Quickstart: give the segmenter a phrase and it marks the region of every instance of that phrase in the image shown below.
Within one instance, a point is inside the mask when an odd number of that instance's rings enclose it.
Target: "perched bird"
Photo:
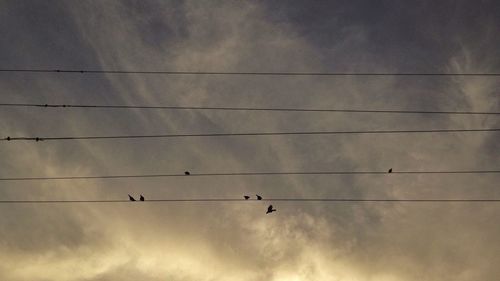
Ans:
[[[131,195],[127,195],[129,196],[129,200],[132,201],[136,201]]]
[[[141,193],[140,197],[140,201],[145,201],[145,199],[143,195]]]
[[[189,171],[185,171],[184,174],[186,175],[190,175],[190,172]]]
[[[246,200],[249,200],[250,196],[244,196],[245,201]]]
[[[393,170],[391,167],[388,171],[388,173],[392,173],[392,169]]]
[[[272,208],[274,207],[271,205],[269,205],[266,213],[267,214],[271,213],[276,211],[277,210]]]
[[[257,199],[258,200],[262,200],[262,197],[260,195],[256,195]]]

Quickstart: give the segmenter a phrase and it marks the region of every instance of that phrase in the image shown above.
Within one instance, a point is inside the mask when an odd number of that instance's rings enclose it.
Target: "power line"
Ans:
[[[45,177],[8,177],[0,178],[0,181],[23,181],[46,180],[73,180],[96,179],[106,179],[129,178],[151,178],[174,177],[200,177],[223,176],[264,176],[287,175],[383,175],[389,175],[388,171],[314,171],[310,172],[306,171],[299,171],[297,172],[246,172],[224,173],[190,173],[189,175],[181,174],[146,174],[124,175],[106,175],[84,176],[67,176]],[[500,173],[500,170],[473,170],[469,171],[393,171],[389,174],[491,174]]]
[[[276,202],[343,202],[366,203],[384,202],[417,203],[431,203],[435,202],[442,203],[458,203],[462,202],[473,203],[500,202],[500,199],[368,199],[346,198],[277,198],[257,200],[258,199],[248,199],[248,200],[236,198],[199,198],[197,199],[151,199],[144,201],[138,201],[132,202],[128,200],[1,200],[0,204],[34,204],[45,203],[49,204],[56,203],[126,203],[134,204],[151,203],[194,202],[261,202],[259,201]]]
[[[331,109],[297,108],[276,108],[254,107],[216,107],[194,106],[153,106],[131,105],[93,105],[71,104],[45,104],[23,103],[0,103],[0,107],[31,107],[54,108],[78,108],[121,109],[155,109],[178,110],[206,110],[229,111],[260,111],[293,112],[328,112],[351,113],[373,113],[396,114],[443,114],[466,115],[500,115],[500,112],[468,111],[433,111],[411,110],[381,110],[359,109]]]
[[[442,73],[436,72],[432,73],[414,72],[401,73],[391,72],[254,72],[212,71],[151,71],[129,70],[99,70],[55,69],[0,69],[0,72],[37,73],[59,73],[102,74],[133,74],[156,75],[237,75],[260,76],[500,76],[500,73]]]
[[[177,134],[166,134],[144,135],[126,135],[104,136],[76,136],[72,137],[68,136],[64,137],[12,137],[8,136],[0,140],[1,141],[20,141],[24,140],[37,142],[41,141],[64,140],[80,140],[103,139],[133,139],[156,138],[171,138],[194,137],[217,137],[240,136],[266,136],[289,135],[326,135],[349,134],[396,134],[419,133],[442,133],[465,132],[496,132],[500,131],[500,128],[483,128],[481,129],[445,129],[423,130],[384,130],[362,131],[309,131],[287,132],[265,132],[243,133],[221,133]]]

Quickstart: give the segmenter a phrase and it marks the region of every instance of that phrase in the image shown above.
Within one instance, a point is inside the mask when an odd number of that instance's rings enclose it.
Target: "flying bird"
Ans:
[[[246,200],[249,200],[250,196],[244,196],[245,201]]]
[[[391,167],[388,171],[388,173],[392,173],[392,169],[393,170]]]
[[[136,201],[131,195],[127,195],[129,196],[129,200],[132,201]]]
[[[257,199],[258,200],[262,200],[262,197],[260,195],[256,195]]]
[[[267,214],[271,213],[276,211],[277,210],[272,208],[274,207],[271,205],[269,205],[266,213]]]
[[[186,175],[190,175],[190,172],[189,171],[185,171],[184,174]]]
[[[141,193],[140,197],[140,201],[145,201],[145,199],[143,195]]]

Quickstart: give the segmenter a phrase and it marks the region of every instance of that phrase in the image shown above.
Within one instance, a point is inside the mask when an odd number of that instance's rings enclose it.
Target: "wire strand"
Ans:
[[[500,76],[500,73],[440,73],[436,72],[432,73],[414,72],[401,73],[391,72],[252,72],[214,71],[151,71],[129,70],[108,70],[60,69],[0,69],[0,72],[25,73],[59,73],[102,74],[131,74],[154,75],[237,75],[260,76]]]
[[[420,133],[442,133],[465,132],[496,132],[500,131],[500,128],[484,128],[480,129],[444,129],[422,130],[384,130],[362,131],[330,131],[286,132],[265,132],[243,133],[222,133],[178,134],[167,134],[145,135],[126,135],[104,136],[76,136],[72,137],[68,136],[64,137],[12,137],[8,136],[0,140],[1,141],[35,141],[37,142],[42,141],[65,140],[81,140],[104,139],[134,139],[157,138],[174,138],[197,137],[217,137],[240,136],[266,136],[289,135],[320,135],[355,134],[397,134]]]
[[[23,103],[0,103],[0,107],[31,107],[54,108],[82,108],[87,109],[91,108],[104,109],[154,109],[177,110],[205,110],[228,111],[262,111],[285,112],[327,112],[350,113],[370,113],[393,114],[437,114],[460,115],[500,115],[500,112],[468,111],[433,111],[411,110],[382,110],[360,109],[331,109],[297,108],[281,108],[247,107],[216,107],[194,106],[154,106],[132,105],[93,105],[71,104],[45,104]]]
[[[255,199],[223,198],[199,198],[197,199],[149,199],[145,201],[115,200],[1,200],[0,204],[25,204],[29,203],[33,204],[44,203],[121,203],[131,203],[135,204],[148,203],[186,202],[263,202],[261,201],[270,202],[347,202],[357,202],[361,203],[366,202],[379,202],[424,203],[440,202],[441,203],[453,203],[466,202],[470,203],[489,202],[500,202],[500,199],[368,199],[346,198],[281,198],[263,199],[259,200]]]
[[[190,173],[189,175],[183,174],[146,174],[124,175],[105,175],[83,176],[67,176],[45,177],[8,177],[0,178],[0,181],[23,181],[46,180],[74,180],[97,179],[107,179],[130,178],[152,178],[175,177],[201,177],[224,176],[264,176],[287,175],[381,175],[400,174],[404,175],[413,174],[493,174],[500,173],[500,170],[471,170],[469,171],[393,171],[389,173],[386,171],[313,171],[283,172],[246,172],[224,173]]]

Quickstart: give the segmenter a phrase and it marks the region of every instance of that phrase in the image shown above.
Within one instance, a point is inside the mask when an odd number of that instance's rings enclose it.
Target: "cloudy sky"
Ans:
[[[340,280],[344,281],[497,280],[500,275],[500,203],[363,203],[273,202],[278,212],[265,216],[268,202],[206,203],[145,203],[103,204],[0,204],[0,279],[12,281],[37,280],[85,281],[138,280],[214,280],[269,281]],[[0,68],[217,71],[408,72],[499,73],[500,69],[500,6],[497,1],[220,1],[36,1],[0,1]],[[385,171],[391,167],[398,171],[499,170],[500,135],[496,133],[457,133],[449,134],[294,136],[21,142],[0,142],[0,178],[171,173],[277,172],[284,171]],[[379,77],[172,76],[156,75],[48,73],[0,73],[0,103],[37,103],[328,108],[423,110],[500,111],[500,80],[496,77],[389,76]],[[339,175],[240,177],[201,177],[60,181],[0,181],[0,200],[126,200],[128,194],[154,199],[183,198],[241,198],[243,194],[260,194],[266,198],[500,198],[498,174],[412,175],[378,175]],[[54,136],[283,131],[499,128],[498,116],[406,115],[384,114],[198,111],[5,108],[0,108],[0,136]]]

